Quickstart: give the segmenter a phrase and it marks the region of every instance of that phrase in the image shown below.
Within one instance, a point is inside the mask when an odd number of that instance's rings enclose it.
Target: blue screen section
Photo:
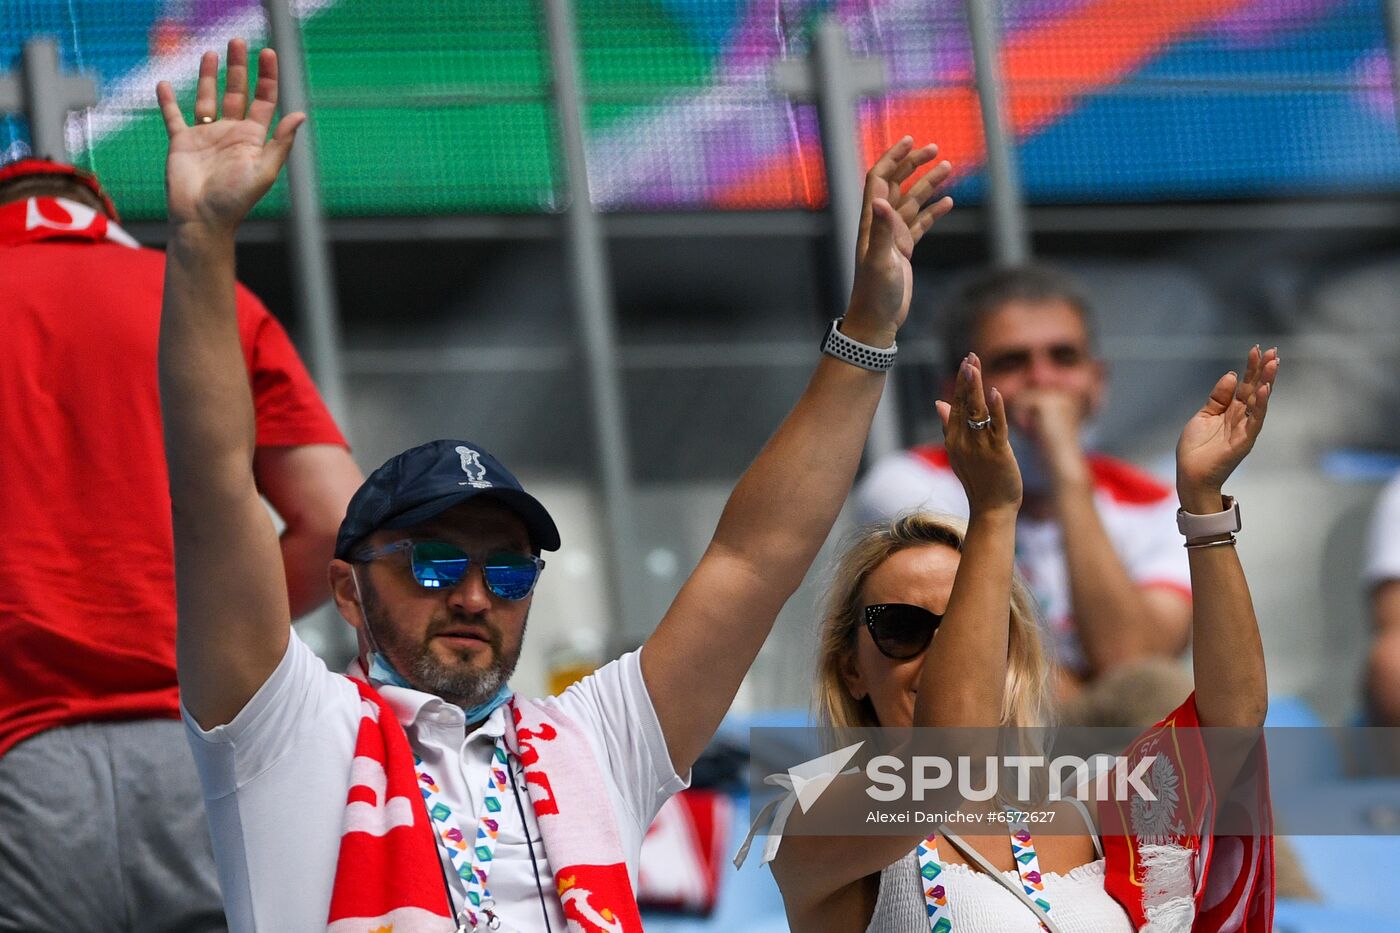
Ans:
[[[16,66],[23,43],[34,36],[49,36],[59,44],[61,65],[66,70],[82,70],[91,73],[102,82],[109,82],[144,63],[151,53],[151,27],[166,4],[145,0],[27,0],[16,2],[0,2],[0,57],[0,70]]]
[[[1231,44],[1211,33],[1174,46],[1126,80],[1090,96],[1066,117],[1021,141],[1020,163],[1029,196],[1043,202],[1308,196],[1400,189],[1400,153],[1383,18],[1376,2],[1340,3],[1327,15],[1270,36],[1264,42]],[[968,196],[980,195],[979,178],[964,186]]]

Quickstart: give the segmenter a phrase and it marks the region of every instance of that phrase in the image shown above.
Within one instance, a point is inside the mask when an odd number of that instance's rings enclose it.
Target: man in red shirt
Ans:
[[[6,648],[0,702],[0,931],[223,930],[224,918],[197,778],[179,718],[175,662],[175,600],[170,507],[156,364],[165,254],[141,247],[117,225],[116,210],[93,176],[57,163],[29,158],[0,168],[0,433],[6,438],[0,460],[0,643]],[[293,613],[305,613],[329,597],[325,568],[346,503],[363,478],[284,330],[252,293],[238,288],[237,323],[256,410],[255,480],[286,526],[280,539]]]
[[[1094,451],[1089,427],[1107,391],[1105,367],[1095,352],[1089,304],[1073,281],[1054,269],[1032,266],[989,270],[965,283],[948,310],[947,349],[954,365],[970,348],[980,357],[985,379],[1005,397],[1012,441],[1023,478],[1025,500],[1017,522],[1017,564],[1043,611],[1048,645],[1058,664],[1060,696],[1066,720],[1094,724],[1151,724],[1182,701],[1190,684],[1176,662],[1189,640],[1190,596],[1187,560],[1175,524],[1176,496],[1170,487],[1132,465]],[[968,503],[941,447],[927,444],[877,462],[858,486],[854,497],[862,520],[882,520],[915,508],[965,515]],[[1084,692],[1083,686],[1098,683],[1106,689]]]

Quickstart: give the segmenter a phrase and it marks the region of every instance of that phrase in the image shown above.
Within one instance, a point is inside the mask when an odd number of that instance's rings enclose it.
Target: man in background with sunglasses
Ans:
[[[385,927],[530,931],[639,930],[634,896],[641,840],[652,818],[709,742],[787,598],[795,591],[829,532],[850,487],[911,297],[913,246],[952,203],[934,193],[952,168],[944,161],[909,181],[937,152],[904,137],[867,174],[854,289],[846,316],[829,327],[810,385],[734,490],[707,551],[642,649],[610,663],[557,697],[536,701],[513,695],[508,682],[522,649],[533,586],[560,537],[546,509],[491,455],[471,441],[439,440],[401,453],[372,474],[347,508],[330,571],[336,604],[359,633],[361,652],[347,678],[331,673],[290,631],[278,555],[250,477],[251,411],[230,326],[234,231],[276,177],[303,115],[285,115],[267,141],[276,105],[275,53],[264,49],[251,104],[245,45],[231,42],[222,119],[216,99],[218,56],[205,54],[191,126],[164,83],[158,93],[170,141],[166,175],[171,232],[160,360],[180,595],[180,679],[190,738],[201,770],[230,921],[236,930],[310,931]]]
[[[0,457],[0,639],[6,659],[0,674],[0,930],[210,932],[226,927],[197,778],[181,723],[176,678],[176,612],[168,487],[155,374],[164,256],[140,245],[119,226],[115,207],[94,175],[62,163],[27,157],[0,168],[0,393],[5,452]],[[324,570],[346,502],[362,477],[286,333],[251,292],[228,283],[238,376],[253,390],[253,479],[285,522],[278,546],[286,571],[279,584],[294,616],[325,602],[329,593]]]
[[[1171,487],[1132,465],[1094,451],[1092,422],[1106,391],[1105,365],[1096,355],[1089,303],[1073,280],[1057,270],[1034,266],[992,269],[965,282],[946,311],[946,343],[953,372],[969,348],[982,359],[987,385],[996,387],[1006,400],[1012,445],[1021,468],[1025,492],[1017,528],[1017,564],[1044,613],[1049,646],[1061,672],[1059,696],[1065,721],[1109,725],[1121,714],[1124,725],[1150,725],[1176,705],[1189,689],[1189,679],[1177,660],[1189,641],[1190,600],[1189,568],[1175,524],[1176,500]],[[877,463],[857,487],[856,500],[862,520],[886,519],[917,508],[967,516],[967,501],[941,446],[925,444]],[[1098,691],[1082,691],[1091,682],[1101,685]]]

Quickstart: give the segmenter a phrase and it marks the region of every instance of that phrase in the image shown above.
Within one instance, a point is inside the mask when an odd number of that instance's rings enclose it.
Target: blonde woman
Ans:
[[[952,404],[938,403],[951,463],[967,494],[971,511],[965,530],[952,520],[917,514],[869,531],[840,559],[821,633],[818,694],[821,715],[829,726],[1034,726],[1047,721],[1046,669],[1029,596],[1013,571],[1015,522],[1022,484],[1008,441],[1003,401],[995,389],[984,395],[979,359],[970,353],[960,367]],[[1272,911],[1272,849],[1265,837],[1235,859],[1210,860],[1212,823],[1194,827],[1204,839],[1179,850],[1208,883],[1167,885],[1153,897],[1143,897],[1141,840],[1105,837],[1109,858],[1084,812],[1081,834],[957,836],[951,833],[833,837],[788,834],[772,863],[793,930],[883,933],[971,933],[1049,930],[1067,933],[1117,933],[1136,930],[1269,930]],[[1225,374],[1183,432],[1177,450],[1177,484],[1192,567],[1195,692],[1170,718],[1175,725],[1262,726],[1267,703],[1263,652],[1245,579],[1228,530],[1235,513],[1220,489],[1258,437],[1279,365],[1277,351],[1250,350],[1244,376]],[[818,806],[840,806],[863,776],[855,775],[825,793]],[[1230,893],[1203,904],[1206,887]]]

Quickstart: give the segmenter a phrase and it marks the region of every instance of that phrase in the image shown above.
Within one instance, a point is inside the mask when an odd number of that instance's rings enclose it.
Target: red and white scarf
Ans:
[[[134,248],[139,245],[126,231],[100,211],[78,202],[66,198],[44,197],[32,197],[0,204],[0,247],[56,239],[74,239],[98,242],[107,241]]]
[[[1137,930],[1154,933],[1271,933],[1275,897],[1272,813],[1262,732],[1252,760],[1244,767],[1231,798],[1237,806],[1234,821],[1247,812],[1255,830],[1248,835],[1214,835],[1218,799],[1208,764],[1193,693],[1183,704],[1137,739],[1125,753],[1131,770],[1146,755],[1158,756],[1145,781],[1158,800],[1101,801],[1098,812],[1106,862],[1105,888],[1126,910]]]
[[[413,751],[395,713],[373,687],[355,679],[361,698],[361,714],[328,922],[328,933],[376,933],[390,927],[396,933],[451,933],[457,928],[444,886],[434,832],[418,786]],[[632,933],[643,930],[606,786],[585,735],[574,722],[553,709],[517,697],[510,700],[505,742],[524,766],[526,786],[553,870],[555,886],[569,930],[575,933]]]

